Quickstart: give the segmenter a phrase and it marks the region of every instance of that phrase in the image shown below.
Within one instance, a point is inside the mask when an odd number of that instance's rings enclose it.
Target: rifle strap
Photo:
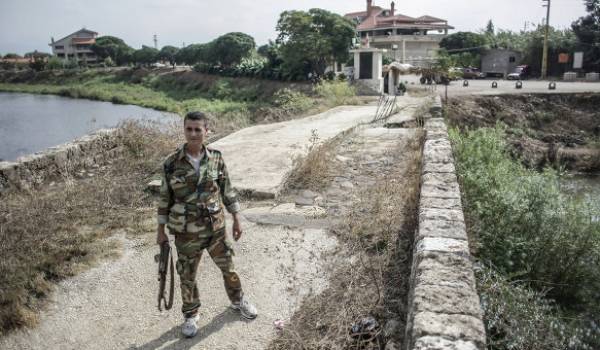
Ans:
[[[164,250],[166,254],[161,254],[161,259],[163,259],[165,266],[169,265],[168,269],[170,276],[168,302],[165,296],[165,289],[166,285],[167,271],[165,271],[165,274],[160,276],[161,282],[159,285],[158,303],[158,307],[159,311],[162,311],[161,303],[163,305],[165,310],[170,310],[172,307],[174,299],[174,267],[173,258],[170,247]],[[163,244],[169,244],[167,241]]]

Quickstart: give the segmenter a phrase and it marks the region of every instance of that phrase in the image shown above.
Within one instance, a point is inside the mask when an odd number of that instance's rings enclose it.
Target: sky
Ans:
[[[101,35],[113,35],[121,38],[132,47],[139,48],[143,45],[153,46],[153,35],[157,35],[159,48],[165,45],[181,46],[186,44],[207,42],[227,32],[244,32],[254,37],[258,46],[277,36],[275,29],[279,14],[286,10],[306,10],[317,7],[341,14],[364,10],[366,6],[366,0],[222,0],[218,1],[198,0],[0,0],[0,54],[11,52],[22,54],[35,50],[50,52],[49,42],[52,36],[57,40],[84,27],[97,32]],[[521,30],[527,25],[531,29],[533,23],[541,23],[546,13],[542,0],[416,0],[410,1],[396,0],[396,12],[413,17],[417,17],[425,14],[445,19],[459,31],[476,31],[484,27],[491,18],[497,29]],[[582,0],[552,0],[550,24],[559,28],[568,28],[573,21],[586,14]],[[389,8],[391,1],[372,0],[374,5]]]

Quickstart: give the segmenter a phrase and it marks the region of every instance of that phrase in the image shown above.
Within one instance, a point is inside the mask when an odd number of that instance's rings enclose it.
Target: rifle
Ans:
[[[166,311],[172,308],[174,296],[174,267],[170,244],[167,240],[161,244],[160,251],[161,252],[153,257],[158,264],[158,279],[159,283],[158,302],[158,310],[162,312],[161,301]],[[170,283],[168,301],[165,295],[165,291],[168,269],[170,272]]]

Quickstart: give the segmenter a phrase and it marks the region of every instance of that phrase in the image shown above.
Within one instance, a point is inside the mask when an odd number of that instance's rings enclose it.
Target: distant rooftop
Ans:
[[[441,30],[454,29],[454,27],[448,25],[447,20],[427,15],[423,15],[419,17],[411,17],[400,13],[396,13],[395,4],[392,0],[391,7],[387,9],[377,6],[373,6],[373,0],[366,0],[366,11],[354,12],[346,14],[345,17],[354,20],[358,21],[357,31],[364,31],[376,29],[396,28],[405,29],[436,30]]]

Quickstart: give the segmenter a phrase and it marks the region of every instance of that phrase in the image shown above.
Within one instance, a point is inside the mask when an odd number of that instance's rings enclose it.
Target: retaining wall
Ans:
[[[419,223],[414,241],[413,260],[411,278],[411,288],[409,297],[405,349],[424,350],[463,350],[484,349],[486,340],[482,311],[477,291],[462,208],[460,191],[456,176],[453,156],[446,125],[443,120],[441,110],[441,101],[438,97],[431,110],[432,117],[425,122],[426,136],[422,159],[421,188],[419,211]]]
[[[0,162],[0,196],[10,190],[29,189],[41,184],[52,178],[68,175],[76,170],[94,165],[108,162],[123,151],[123,147],[119,145],[117,132],[114,128],[97,131],[68,143],[53,147],[39,153],[22,157],[15,162]]]

